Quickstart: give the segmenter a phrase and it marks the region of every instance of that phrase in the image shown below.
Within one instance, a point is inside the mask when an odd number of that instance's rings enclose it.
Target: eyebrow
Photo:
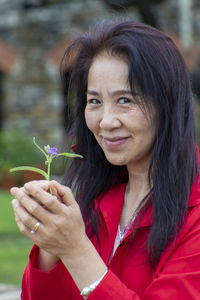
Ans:
[[[129,94],[127,95],[132,95],[134,94],[130,91],[132,90],[117,90],[110,93],[111,96],[121,95],[124,94],[122,95]],[[87,94],[93,95],[95,96],[99,96],[102,94],[97,92],[98,91],[91,90],[87,90]]]

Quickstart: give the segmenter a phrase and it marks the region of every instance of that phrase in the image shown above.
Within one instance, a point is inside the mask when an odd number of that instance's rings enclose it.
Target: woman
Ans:
[[[14,188],[10,191],[14,197],[13,204],[17,224],[21,232],[35,243],[23,277],[22,300],[59,299],[132,299],[200,299],[200,190],[198,182],[198,156],[195,144],[192,96],[189,78],[183,59],[172,41],[157,29],[129,20],[123,21],[103,22],[73,42],[65,54],[65,61],[69,64],[75,52],[77,57],[73,60],[70,83],[70,90],[76,100],[74,107],[70,109],[73,121],[69,132],[76,145],[75,152],[83,154],[84,160],[75,159],[67,171],[64,186],[56,182],[29,182],[22,189]],[[71,186],[76,192],[76,202],[70,188],[65,186]],[[47,193],[51,187],[53,195]]]

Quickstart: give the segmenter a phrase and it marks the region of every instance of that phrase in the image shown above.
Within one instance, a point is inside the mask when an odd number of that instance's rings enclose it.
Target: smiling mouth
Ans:
[[[109,147],[114,147],[123,145],[127,140],[130,137],[121,137],[109,138],[103,137],[104,144]]]

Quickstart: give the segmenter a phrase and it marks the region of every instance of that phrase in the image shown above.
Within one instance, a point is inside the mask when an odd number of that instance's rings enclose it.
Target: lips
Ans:
[[[123,145],[127,140],[130,137],[103,137],[104,144],[109,147],[115,147]]]

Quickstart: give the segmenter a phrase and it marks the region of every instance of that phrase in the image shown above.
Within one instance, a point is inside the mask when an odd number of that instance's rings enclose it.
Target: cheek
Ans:
[[[127,114],[123,116],[123,120],[124,124],[127,124],[127,128],[128,127],[134,131],[136,130],[137,132],[144,131],[145,131],[149,129],[150,125],[148,121],[144,115],[139,108],[138,109],[132,110],[130,110]]]
[[[98,127],[98,123],[97,114],[94,112],[88,111],[86,108],[85,113],[85,120],[88,128],[94,133],[96,130],[97,132]]]
[[[154,139],[155,137],[156,131],[154,121],[152,124],[152,122],[149,118],[148,120],[142,111],[140,110],[137,111],[130,111],[126,117],[126,118],[125,122],[127,122],[126,120],[129,120],[129,124],[127,124],[127,125],[132,132],[136,134],[142,134],[143,138],[145,135],[148,139],[148,136],[151,140],[153,136]]]

